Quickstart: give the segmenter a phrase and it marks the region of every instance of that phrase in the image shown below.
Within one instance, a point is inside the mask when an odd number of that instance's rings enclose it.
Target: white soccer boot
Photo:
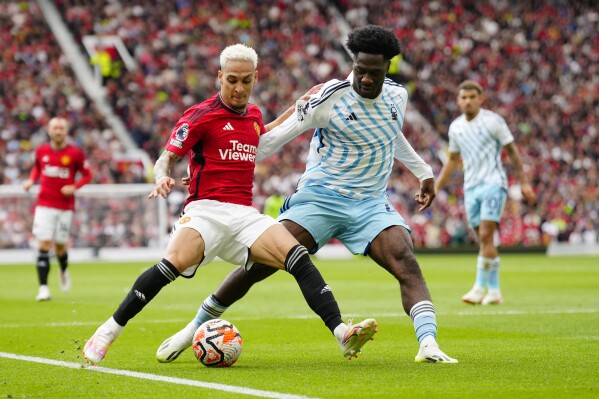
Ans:
[[[168,363],[174,361],[186,349],[192,345],[193,337],[197,328],[194,322],[192,321],[184,328],[172,336],[166,339],[159,347],[156,354],[157,360],[162,363]]]
[[[482,300],[481,304],[484,305],[497,305],[503,303],[503,299],[500,291],[496,289],[490,289],[488,293],[484,297]]]
[[[121,333],[124,327],[117,324],[115,320],[112,317],[98,328],[92,337],[87,342],[83,350],[84,358],[86,361],[93,365],[100,363],[105,356],[108,350],[111,345]]]
[[[466,303],[473,304],[481,304],[482,301],[485,295],[485,289],[481,287],[475,286],[469,292],[462,296],[462,301]]]
[[[351,324],[351,320],[348,324],[342,339],[341,339],[339,343],[344,357],[351,361],[352,357],[357,358],[362,348],[368,341],[373,340],[374,333],[378,332],[377,327],[378,325],[375,319],[370,318],[362,321],[362,322],[355,324]]]
[[[436,343],[430,343],[421,346],[418,353],[415,358],[415,362],[443,363],[458,363],[458,360],[448,356],[442,351],[440,349]]]
[[[51,299],[50,293],[49,289],[47,285],[40,285],[38,291],[38,295],[36,296],[36,300],[39,301],[46,301]]]
[[[68,270],[64,270],[66,271],[60,271],[59,281],[60,283],[60,287],[62,292],[67,292],[69,291],[71,287],[71,283],[70,274]]]

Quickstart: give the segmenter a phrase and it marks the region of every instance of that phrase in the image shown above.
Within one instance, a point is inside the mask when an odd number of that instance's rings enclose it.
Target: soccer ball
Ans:
[[[231,322],[221,319],[212,319],[200,325],[194,334],[192,347],[196,357],[202,364],[208,367],[228,367],[234,364],[240,356],[242,349],[242,339],[238,330]]]

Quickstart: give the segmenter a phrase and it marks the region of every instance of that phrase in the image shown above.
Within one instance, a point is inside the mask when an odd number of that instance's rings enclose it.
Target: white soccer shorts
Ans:
[[[73,218],[73,210],[65,210],[40,206],[36,206],[33,224],[33,233],[38,241],[52,241],[58,244],[66,244],[69,238],[71,226]]]
[[[204,258],[200,264],[189,267],[181,274],[185,277],[193,277],[198,267],[208,264],[217,257],[236,265],[244,265],[248,271],[254,263],[249,257],[249,249],[254,243],[269,227],[280,223],[271,217],[262,214],[252,207],[210,200],[197,200],[187,205],[181,218],[174,224],[171,235],[172,237],[183,228],[192,228],[200,233],[205,243],[205,249]]]

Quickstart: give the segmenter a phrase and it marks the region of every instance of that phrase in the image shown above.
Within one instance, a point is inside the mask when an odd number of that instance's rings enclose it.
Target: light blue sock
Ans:
[[[486,288],[489,284],[490,272],[490,266],[493,259],[483,257],[478,255],[477,262],[477,271],[475,283],[476,287]]]
[[[437,327],[435,311],[432,302],[428,301],[421,301],[413,306],[410,311],[410,316],[413,322],[417,338],[420,344],[426,336],[431,336],[436,339]]]
[[[195,324],[196,328],[208,320],[220,318],[220,317],[229,307],[221,304],[215,296],[212,294],[205,299],[198,311],[193,321]]]
[[[500,259],[501,258],[497,257],[491,261],[489,272],[489,277],[488,288],[491,289],[496,289],[498,290],[500,286],[499,281],[499,275]]]

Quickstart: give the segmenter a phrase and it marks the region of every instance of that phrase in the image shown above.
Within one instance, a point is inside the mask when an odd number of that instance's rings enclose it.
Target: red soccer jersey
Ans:
[[[266,132],[260,110],[256,105],[248,104],[246,112],[240,113],[223,102],[220,93],[211,98],[186,110],[183,116],[175,125],[165,149],[183,157],[189,152],[189,172],[191,177],[188,196],[185,205],[195,200],[206,199],[249,206],[252,206],[252,192],[256,154],[260,136]]]
[[[63,195],[60,190],[63,186],[74,184],[79,187],[87,183],[91,180],[91,173],[85,156],[82,150],[75,146],[71,145],[67,145],[63,148],[59,150],[54,150],[49,143],[37,147],[35,154],[35,162],[29,178],[35,181],[40,177],[40,188],[37,200],[37,205],[66,210],[74,210],[75,198],[73,195],[67,196]],[[78,171],[82,174],[81,179],[75,183],[75,176]]]

